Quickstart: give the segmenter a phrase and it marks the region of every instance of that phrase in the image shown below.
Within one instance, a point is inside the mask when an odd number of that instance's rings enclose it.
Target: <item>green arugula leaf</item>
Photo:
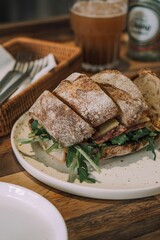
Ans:
[[[76,180],[77,176],[78,162],[76,158],[75,157],[71,163],[70,168],[68,180],[68,182],[71,182],[72,183]]]
[[[61,149],[61,147],[59,143],[58,142],[54,142],[52,146],[51,146],[45,151],[48,153],[55,151],[53,150]]]
[[[96,179],[89,177],[85,180],[85,182],[90,183],[95,183],[96,181]]]
[[[129,139],[129,138],[126,134],[122,133],[121,135],[115,137],[110,140],[113,145],[122,145],[128,141]]]
[[[38,142],[45,140],[52,140],[54,144],[55,141],[48,133],[45,129],[46,128],[40,127],[40,126],[37,120],[34,120],[31,125],[32,130],[28,135],[28,139],[18,139],[16,140],[22,144],[27,144],[31,143]]]
[[[128,135],[130,139],[130,140],[135,141],[137,141],[142,138],[149,135],[151,132],[150,130],[146,128],[141,128],[143,129],[140,129],[133,131],[129,133],[128,134]]]
[[[78,176],[81,183],[84,181],[86,182],[95,183],[95,179],[91,178],[88,170],[88,167],[84,159],[84,156],[79,153],[78,156],[78,160],[79,166],[77,170],[78,170]]]
[[[51,138],[50,133],[49,135],[45,128],[40,126],[37,120],[34,120],[32,123],[31,127],[32,129],[32,133],[31,131],[30,136],[39,136],[43,141],[43,139],[47,139],[51,140]]]
[[[69,168],[71,165],[74,159],[77,159],[77,153],[76,149],[72,146],[70,147],[68,147],[66,161],[66,166]]]
[[[98,167],[95,163],[85,151],[84,152],[82,148],[79,148],[81,147],[77,145],[75,146],[74,146],[76,150],[84,156],[84,157],[90,164],[97,172],[101,172],[100,171],[99,165]]]
[[[37,142],[40,142],[40,139],[39,138],[35,138],[21,139],[20,138],[16,140],[18,142],[22,144],[29,144]]]
[[[80,144],[80,146],[88,155],[92,155],[94,147],[94,145],[92,144],[86,143],[82,143],[84,144]]]
[[[85,181],[88,177],[89,176],[87,164],[85,163],[84,159],[82,159],[79,155],[78,160],[79,166],[77,170],[78,170],[78,175],[80,182],[81,182]]]
[[[66,163],[67,167],[70,167],[70,171],[68,181],[72,182],[75,181],[76,178],[78,178],[80,182],[84,182],[84,181],[92,183],[96,182],[95,181],[95,179],[91,178],[89,172],[88,167],[86,163],[86,159],[88,161],[86,158],[86,155],[88,159],[89,157],[78,145],[70,147],[69,146],[66,159]],[[92,167],[95,164],[91,158],[92,163]],[[98,166],[96,166],[96,169],[98,169]],[[89,151],[92,149],[89,147],[90,150]]]
[[[153,153],[154,159],[155,161],[156,159],[156,155],[154,147],[154,141],[153,137],[148,137],[147,139],[148,143],[149,143],[147,147],[147,151],[151,151]]]
[[[38,128],[38,124],[39,126],[38,120],[34,120],[31,125],[32,130],[36,130]]]
[[[99,146],[98,146],[95,144],[88,143],[84,143],[79,145],[81,147],[83,151],[87,153],[87,155],[89,155],[92,160],[93,160],[96,165],[99,165],[100,157],[101,157],[100,153]]]

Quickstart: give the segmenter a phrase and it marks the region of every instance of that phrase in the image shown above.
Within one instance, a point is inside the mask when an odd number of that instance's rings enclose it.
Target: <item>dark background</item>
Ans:
[[[43,19],[51,17],[65,15],[69,13],[69,9],[74,0],[0,0],[0,23],[6,23],[24,21]]]

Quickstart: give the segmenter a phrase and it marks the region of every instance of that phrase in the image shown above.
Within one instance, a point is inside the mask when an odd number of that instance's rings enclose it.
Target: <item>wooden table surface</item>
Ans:
[[[34,178],[21,167],[13,153],[10,140],[10,136],[7,136],[0,139],[0,181],[16,184],[32,190],[43,196],[56,206],[61,213],[65,221],[68,230],[69,240],[78,240],[82,239],[89,240],[134,240],[160,240],[160,195],[134,200],[100,200],[81,197],[65,193],[48,186],[40,182]],[[34,22],[13,24],[0,25],[0,43],[17,36],[29,36],[43,39],[47,39],[73,45],[73,35],[70,28],[68,17],[46,20]],[[125,34],[122,40],[121,63],[119,69],[123,71],[129,71],[144,67],[151,67],[156,70],[160,67],[160,62],[137,62],[130,59],[129,60],[126,54],[127,50],[127,38]]]

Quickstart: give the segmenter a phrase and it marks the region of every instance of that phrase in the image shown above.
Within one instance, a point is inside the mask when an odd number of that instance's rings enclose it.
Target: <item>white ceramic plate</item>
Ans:
[[[12,130],[11,141],[13,150],[18,160],[25,170],[29,172],[33,176],[39,180],[57,189],[70,193],[86,197],[104,199],[127,199],[140,198],[155,195],[160,193],[160,141],[156,141],[156,150],[157,158],[154,162],[152,153],[145,150],[145,149],[133,154],[117,158],[113,158],[104,162],[107,163],[103,166],[100,174],[93,172],[93,174],[99,182],[93,184],[76,182],[72,183],[67,182],[68,174],[57,171],[54,167],[54,164],[49,155],[44,152],[39,146],[38,144],[33,146],[29,144],[25,145],[19,145],[16,141],[17,138],[27,138],[29,133],[28,120],[28,116],[26,113],[17,121]]]
[[[68,240],[67,231],[65,223],[61,215],[57,209],[48,201],[44,198],[36,193],[27,189],[13,184],[5,183],[0,182],[0,239],[7,240],[53,240]]]

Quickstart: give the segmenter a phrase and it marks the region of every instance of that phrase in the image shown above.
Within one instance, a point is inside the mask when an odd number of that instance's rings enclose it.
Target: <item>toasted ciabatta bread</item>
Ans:
[[[116,145],[118,146],[107,146],[102,148],[102,156],[101,160],[105,160],[113,157],[126,155],[131,153],[134,152],[138,151],[142,149],[146,146],[148,145],[148,141],[144,140],[142,140],[137,142],[131,143],[130,143],[120,146]]]
[[[108,95],[91,79],[87,76],[83,74],[82,75],[77,73],[77,74],[73,75],[62,81],[54,91],[53,93],[70,107],[84,119],[94,127],[98,126],[101,124],[114,117],[118,115],[118,109],[116,105]]]
[[[160,79],[153,73],[149,70],[144,70],[146,69],[139,71],[138,76],[134,81],[134,83],[140,90],[146,102],[149,107],[149,115],[155,127],[159,130],[160,130]]]
[[[85,139],[90,138],[94,131],[94,129],[86,122],[71,109],[70,108],[51,93],[48,91],[44,91],[44,92],[36,101],[30,109],[29,111],[29,115],[34,119],[38,120],[39,124],[45,127],[45,128],[49,134],[55,138],[55,140],[59,142],[62,146],[67,147],[78,143],[83,141]]]
[[[148,108],[139,89],[137,87],[131,80],[118,71],[112,70],[108,70],[101,72],[92,76],[92,79],[99,84],[102,88],[114,101],[118,106],[120,110],[120,119],[121,123],[127,126],[135,125],[140,119],[143,114],[147,109]]]
[[[66,78],[65,80],[74,81],[79,77],[82,76],[86,76],[86,74],[78,73],[79,72],[75,72],[73,73]]]

